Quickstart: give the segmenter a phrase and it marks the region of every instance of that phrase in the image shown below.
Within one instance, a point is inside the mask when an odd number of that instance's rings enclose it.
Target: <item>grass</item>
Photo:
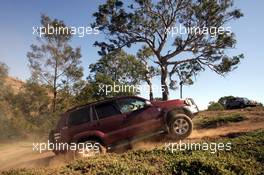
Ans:
[[[217,175],[232,174],[262,174],[264,171],[264,149],[263,145],[264,139],[264,130],[257,131],[240,135],[234,138],[223,138],[215,142],[231,143],[231,150],[225,150],[219,151],[213,154],[208,151],[196,150],[198,151],[179,151],[172,153],[169,151],[162,149],[157,149],[146,151],[144,150],[132,151],[122,154],[109,154],[97,157],[78,160],[58,169],[43,168],[41,169],[27,169],[11,170],[3,172],[4,175],[19,174],[89,174],[93,175],[95,174],[99,175],[118,174],[191,174],[213,174]]]
[[[204,116],[194,120],[194,124],[196,128],[200,129],[207,128],[213,128],[217,127],[222,126],[229,123],[234,123],[242,121],[247,119],[246,117],[240,114],[229,114],[227,115],[220,115],[212,116],[208,117]]]

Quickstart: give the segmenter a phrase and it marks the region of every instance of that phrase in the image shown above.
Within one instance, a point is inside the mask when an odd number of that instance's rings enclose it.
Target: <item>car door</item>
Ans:
[[[125,138],[124,134],[119,130],[121,129],[124,116],[118,109],[114,102],[112,100],[111,102],[107,102],[95,105],[94,108],[95,115],[92,116],[96,117],[92,123],[93,123],[93,126],[94,130],[99,130],[99,131],[104,133],[104,140],[109,144],[123,139]]]
[[[126,98],[122,98],[117,100],[117,104],[121,112],[121,113],[125,115],[123,120],[122,127],[122,132],[125,133],[126,137],[129,138],[138,136],[153,132],[154,131],[161,129],[162,125],[162,119],[160,111],[155,106],[146,104],[146,100],[144,99],[139,98],[135,97],[130,97]]]
[[[92,108],[88,107],[82,107],[80,108],[75,110],[69,113],[67,124],[68,128],[67,130],[68,132],[69,138],[72,138],[78,134],[83,132],[91,130],[91,124],[92,126],[91,119],[91,113]]]

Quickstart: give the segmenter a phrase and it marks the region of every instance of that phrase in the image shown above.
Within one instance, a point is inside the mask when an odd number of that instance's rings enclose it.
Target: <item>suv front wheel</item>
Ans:
[[[169,120],[168,124],[169,130],[169,134],[173,139],[180,140],[187,138],[192,132],[193,126],[193,124],[191,120],[187,115],[183,114],[172,114],[171,118]]]

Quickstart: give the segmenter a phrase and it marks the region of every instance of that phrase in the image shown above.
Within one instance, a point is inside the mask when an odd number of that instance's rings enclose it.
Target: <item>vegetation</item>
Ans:
[[[51,106],[51,102],[50,98],[48,94],[49,93],[48,88],[32,82],[28,81],[23,85],[21,90],[15,93],[11,87],[5,83],[1,86],[1,90],[0,99],[0,125],[2,126],[0,129],[1,134],[0,136],[0,140],[5,139],[11,139],[21,137],[26,137],[28,134],[33,135],[42,134],[47,134],[49,129],[53,127],[53,123],[58,119],[53,115],[49,109],[49,106]],[[5,78],[0,82],[5,82]]]
[[[98,60],[95,64],[90,64],[89,68],[90,68],[91,77],[95,77],[95,75],[100,73],[101,74],[108,75],[112,80],[112,81],[120,83],[120,84],[135,85],[139,84],[142,80],[142,73],[145,69],[139,60],[137,60],[135,56],[128,54],[122,50],[120,51],[114,52],[105,56],[102,56],[102,58]]]
[[[149,87],[149,100],[154,100],[153,93],[152,81],[153,77],[157,76],[160,72],[159,69],[153,66],[149,65],[149,63],[150,57],[154,56],[154,54],[152,50],[148,47],[147,46],[143,46],[137,53],[137,56],[140,62],[143,64],[144,68],[142,72],[143,81],[144,80],[145,80]]]
[[[1,89],[3,87],[4,83],[4,78],[7,76],[8,72],[8,68],[6,64],[1,62],[0,63],[0,81],[1,79],[0,83]]]
[[[247,119],[245,116],[238,114],[233,113],[235,114],[223,115],[219,115],[207,117],[203,117],[195,120],[195,127],[198,128],[202,129],[205,128],[213,128],[217,127],[230,123],[234,123],[242,121]]]
[[[33,80],[41,84],[49,86],[53,95],[52,100],[52,110],[55,114],[58,101],[58,93],[61,91],[70,95],[75,90],[70,88],[77,82],[78,82],[83,75],[83,69],[80,65],[81,61],[80,60],[81,57],[80,48],[73,49],[69,44],[72,37],[71,32],[65,32],[63,30],[66,26],[63,21],[60,21],[56,19],[52,20],[50,17],[42,15],[41,18],[42,29],[44,30],[52,28],[55,29],[55,28],[60,30],[60,33],[50,32],[52,33],[41,31],[45,33],[42,38],[38,38],[40,45],[31,45],[32,52],[28,52],[27,56],[29,60]]]
[[[8,67],[4,63],[0,63],[0,90],[1,88],[0,95],[0,125],[1,123],[0,132],[1,132],[0,139],[12,138],[15,136],[19,136],[23,135],[22,128],[22,126],[24,126],[26,122],[21,120],[21,118],[15,111],[14,113],[13,109],[11,105],[10,106],[13,95],[12,89],[7,85],[5,83],[5,78],[7,77],[8,73]]]
[[[98,11],[94,13],[95,21],[93,25],[99,28],[105,35],[107,42],[102,42],[98,41],[94,44],[102,49],[98,54],[105,55],[120,48],[130,47],[134,44],[143,44],[150,48],[155,56],[154,63],[160,68],[160,74],[161,86],[164,90],[162,93],[163,100],[167,100],[169,94],[168,77],[170,80],[170,87],[175,88],[178,79],[185,84],[192,81],[190,80],[201,71],[207,68],[221,75],[233,70],[243,57],[243,55],[233,56],[228,56],[225,51],[226,50],[234,47],[236,43],[235,35],[230,31],[223,29],[231,20],[237,19],[243,16],[239,9],[233,8],[233,0],[219,1],[215,0],[209,1],[173,0],[150,1],[148,0],[122,1],[118,0],[109,0],[99,6]],[[195,30],[199,32],[185,32],[184,34],[174,31],[180,27],[187,29]],[[222,28],[220,33],[218,28]]]
[[[162,99],[167,101],[169,88],[176,89],[177,78],[184,84],[191,84],[193,76],[207,67],[220,74],[224,74],[233,70],[243,56],[239,55],[233,57],[225,54],[225,50],[235,46],[236,41],[232,32],[224,31],[220,34],[218,32],[205,34],[186,33],[186,35],[180,35],[172,32],[176,24],[186,27],[198,27],[217,28],[225,26],[229,21],[240,18],[243,14],[239,10],[234,8],[231,0],[223,1],[188,1],[183,0],[175,1],[171,0],[167,1],[163,0],[156,2],[134,0],[134,4],[124,4],[129,2],[124,2],[117,0],[109,0],[102,3],[94,14],[95,20],[94,25],[105,34],[107,42],[96,42],[95,45],[101,48],[100,54],[101,58],[95,63],[90,65],[90,75],[84,80],[81,62],[81,49],[71,47],[72,32],[63,21],[42,15],[40,21],[42,26],[37,29],[47,31],[37,31],[43,33],[42,37],[37,37],[37,43],[31,45],[31,49],[27,54],[31,75],[18,92],[14,92],[5,82],[5,78],[8,74],[8,68],[4,63],[0,63],[0,125],[5,126],[0,129],[1,134],[0,139],[8,139],[17,136],[25,136],[32,133],[47,133],[53,127],[61,113],[72,107],[105,98],[110,96],[133,95],[139,92],[133,92],[107,93],[100,91],[100,85],[139,85],[146,81],[150,90],[149,98],[154,100],[152,89],[152,78],[159,75],[161,80]],[[122,48],[128,47],[139,42],[137,51],[134,55],[126,53]],[[49,32],[50,28],[56,29],[57,32]],[[182,52],[191,57],[184,58]]]
[[[264,131],[261,130],[245,134],[241,134],[234,138],[228,138],[217,140],[215,141],[219,143],[231,143],[231,150],[222,150],[215,153],[211,153],[208,151],[199,150],[193,151],[188,150],[182,151],[177,151],[173,153],[168,150],[162,149],[156,149],[148,151],[141,150],[128,152],[123,154],[109,154],[97,157],[78,160],[71,163],[61,168],[55,169],[50,169],[46,168],[40,169],[29,169],[11,170],[3,172],[4,175],[18,174],[92,174],[138,174],[216,174],[222,175],[227,174],[261,174],[264,170],[263,166],[264,160],[264,150],[263,146],[264,138]]]
[[[10,86],[5,82],[8,75],[8,67],[3,63],[0,64],[0,126],[4,126],[0,130],[1,134],[0,139],[9,139],[24,136],[41,134],[42,135],[47,135],[50,129],[53,128],[59,116],[59,114],[73,106],[78,104],[76,99],[76,95],[79,94],[84,83],[82,79],[83,73],[83,69],[80,65],[80,60],[81,56],[80,52],[80,48],[73,48],[70,46],[71,34],[62,32],[60,34],[56,33],[49,34],[49,32],[37,39],[40,43],[37,45],[31,45],[31,51],[27,53],[29,63],[31,72],[31,76],[22,86],[17,92],[14,92]],[[63,21],[55,19],[54,20],[47,16],[42,15],[41,18],[42,30],[49,27],[66,27]]]
[[[100,86],[105,85],[111,86],[115,85],[138,85],[144,81],[150,82],[150,78],[154,76],[156,70],[150,66],[146,65],[144,61],[152,54],[150,50],[146,48],[142,48],[143,50],[137,54],[138,58],[121,50],[104,56],[95,63],[90,65],[90,74],[86,82],[83,78],[83,70],[80,59],[81,57],[80,48],[72,48],[70,42],[72,37],[71,32],[64,32],[60,31],[60,33],[47,33],[36,39],[40,42],[36,45],[31,45],[31,50],[27,54],[31,72],[31,77],[23,84],[21,88],[14,92],[5,81],[8,76],[8,68],[4,63],[0,63],[0,119],[0,125],[5,126],[0,129],[1,134],[0,139],[7,139],[36,134],[47,135],[49,131],[53,128],[61,113],[75,106],[84,104],[109,97],[125,95],[135,95],[139,91],[112,92],[108,93],[101,91]],[[62,30],[67,27],[62,20],[53,19],[42,14],[41,18],[42,30],[52,28]]]
[[[210,102],[208,108],[209,111],[215,111],[220,110],[224,110],[224,106],[221,104],[217,102]]]

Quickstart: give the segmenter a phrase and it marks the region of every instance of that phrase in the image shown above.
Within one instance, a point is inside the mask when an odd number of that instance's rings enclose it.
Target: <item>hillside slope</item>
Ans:
[[[9,86],[10,87],[14,90],[14,93],[18,93],[21,89],[23,86],[25,82],[16,78],[8,76],[8,77],[5,78],[5,85]]]
[[[112,153],[98,157],[75,161],[71,163],[64,157],[55,157],[51,152],[47,152],[40,154],[36,152],[32,152],[32,142],[27,141],[8,144],[0,144],[0,170],[7,170],[11,168],[28,168],[7,171],[3,174],[29,173],[38,174],[69,173],[78,174],[82,172],[89,174],[120,174],[128,172],[124,174],[181,174],[180,171],[186,171],[190,169],[194,172],[204,172],[210,174],[236,174],[250,172],[249,174],[255,174],[262,171],[260,164],[263,162],[264,122],[264,108],[248,108],[241,110],[221,111],[207,112],[209,111],[201,112],[194,120],[195,129],[190,137],[184,140],[185,143],[196,143],[203,142],[208,143],[221,142],[225,143],[229,142],[233,145],[231,151],[220,151],[215,153],[200,150],[194,151],[177,151],[173,153],[164,150],[165,143],[174,142],[165,138],[151,139],[146,141],[137,143],[133,145],[133,150],[120,154]],[[27,169],[29,168],[39,168],[37,169]],[[192,172],[186,172],[188,175]],[[132,168],[131,164],[135,165]]]

